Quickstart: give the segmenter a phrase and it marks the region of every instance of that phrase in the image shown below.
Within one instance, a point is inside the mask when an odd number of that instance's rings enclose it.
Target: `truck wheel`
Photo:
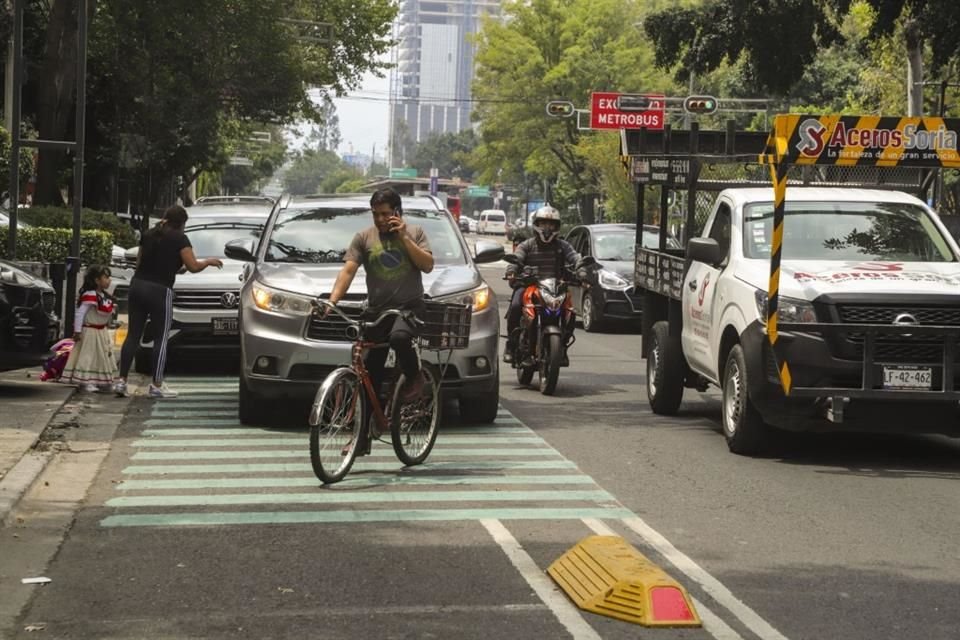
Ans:
[[[668,322],[660,321],[653,325],[651,333],[652,340],[647,353],[647,367],[646,384],[649,403],[653,412],[659,415],[675,415],[681,403],[684,389],[684,361],[681,344],[679,338],[670,336]]]
[[[753,455],[761,452],[769,442],[772,429],[764,423],[762,418],[749,397],[748,372],[742,346],[738,344],[733,347],[728,355],[724,369],[722,392],[722,429],[730,451],[740,455]]]
[[[267,414],[266,407],[263,398],[253,392],[248,386],[245,377],[241,371],[239,379],[238,417],[241,424],[246,425],[252,425],[264,422]]]

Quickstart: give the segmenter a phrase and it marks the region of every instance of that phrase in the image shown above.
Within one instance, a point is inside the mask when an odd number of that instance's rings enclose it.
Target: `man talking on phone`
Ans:
[[[421,227],[407,224],[403,217],[401,197],[393,189],[385,188],[374,192],[370,201],[374,225],[355,235],[344,257],[345,263],[336,280],[329,301],[337,305],[349,288],[360,266],[364,266],[368,299],[367,315],[371,320],[387,309],[402,309],[417,317],[421,317],[424,309],[422,274],[431,272],[435,263],[427,237]],[[424,381],[420,373],[420,363],[412,341],[417,335],[417,328],[410,317],[396,317],[384,319],[378,328],[379,335],[370,336],[377,341],[386,339],[396,354],[398,364],[406,380],[400,396],[404,402],[413,402],[423,393]],[[375,388],[379,390],[383,380],[387,349],[372,349],[367,353],[365,362]]]

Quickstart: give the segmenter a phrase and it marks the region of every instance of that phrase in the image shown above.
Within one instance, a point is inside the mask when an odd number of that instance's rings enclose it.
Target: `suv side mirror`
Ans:
[[[687,256],[692,260],[715,266],[719,265],[725,257],[722,253],[718,242],[712,238],[690,238],[687,248]]]
[[[496,262],[504,257],[504,248],[500,243],[487,240],[477,240],[474,252],[474,262],[479,264]]]
[[[255,244],[252,239],[240,238],[229,241],[224,248],[224,255],[229,258],[246,262],[255,262],[256,258],[254,254]]]

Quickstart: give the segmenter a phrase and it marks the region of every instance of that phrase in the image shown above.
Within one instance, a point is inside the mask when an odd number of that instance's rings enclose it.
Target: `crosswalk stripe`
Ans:
[[[289,435],[294,429],[305,436],[309,433],[307,427],[267,428],[246,427],[232,428],[236,425],[225,425],[206,428],[200,428],[185,426],[177,428],[151,428],[142,432],[141,436],[151,438],[201,436],[222,436],[226,437],[237,436],[274,435]],[[479,427],[456,425],[440,426],[439,440],[446,441],[460,434],[489,434],[493,436],[519,434],[535,434],[528,427]],[[183,420],[175,422],[183,426]]]
[[[177,452],[155,451],[141,451],[130,457],[134,460],[210,460],[235,459],[290,458],[305,458],[307,454],[305,448],[296,450],[239,450],[217,451],[181,451]],[[506,456],[511,457],[544,457],[561,456],[555,450],[548,448],[466,449],[448,449],[437,446],[431,453],[431,460],[435,457],[479,457],[494,458]],[[385,457],[396,458],[393,449],[373,449],[367,457]]]
[[[438,491],[426,492],[404,491],[338,492],[230,494],[196,495],[126,496],[109,499],[105,506],[114,507],[222,506],[233,505],[296,504],[355,504],[421,502],[542,502],[572,501],[601,502],[615,501],[612,495],[603,490],[567,491]]]
[[[604,519],[620,519],[634,516],[630,510],[619,507],[595,507],[591,508],[525,508],[370,510],[308,511],[263,512],[225,512],[203,513],[111,515],[103,519],[100,524],[104,527],[167,526],[203,526],[237,524],[243,525],[260,524],[303,524],[326,523],[426,521],[471,521],[487,519],[510,520],[558,520],[591,518]]]
[[[239,424],[236,418],[198,418],[189,420],[190,424],[197,425],[210,426],[219,425],[235,427]],[[154,418],[148,419],[143,423],[147,426],[159,426],[184,425],[185,419],[169,417],[170,418]]]
[[[186,408],[161,411],[151,411],[150,416],[156,418],[168,418],[175,417],[192,418],[196,417],[201,418],[218,418],[231,419],[235,422],[238,422],[236,409],[209,409]]]
[[[401,485],[456,485],[461,486],[484,485],[547,485],[596,484],[589,476],[578,474],[561,475],[514,475],[482,476],[462,475],[425,476],[405,475],[401,477],[394,475],[383,475],[368,477],[349,476],[339,483],[328,487],[326,491],[349,491],[352,487],[396,484]],[[136,480],[124,480],[115,487],[121,491],[139,491],[211,489],[262,488],[318,487],[321,483],[314,475],[293,477],[210,478]]]
[[[306,434],[300,437],[284,437],[279,435],[267,438],[253,438],[185,439],[153,438],[142,439],[133,442],[132,446],[141,448],[174,447],[186,448],[195,447],[224,447],[271,446],[305,445],[308,440]],[[544,441],[531,432],[529,435],[512,437],[452,435],[445,435],[437,446],[452,444],[487,444],[491,445],[512,444],[531,444],[540,445]]]
[[[570,461],[561,459],[546,461],[431,461],[413,468],[404,468],[401,462],[394,460],[390,462],[373,462],[362,460],[356,462],[353,469],[357,471],[397,471],[401,469],[406,473],[428,474],[433,471],[446,469],[465,470],[497,470],[576,469],[576,465]],[[237,463],[231,464],[176,465],[133,465],[124,469],[122,473],[130,475],[153,475],[237,473],[276,473],[281,472],[300,473],[313,472],[310,463]]]

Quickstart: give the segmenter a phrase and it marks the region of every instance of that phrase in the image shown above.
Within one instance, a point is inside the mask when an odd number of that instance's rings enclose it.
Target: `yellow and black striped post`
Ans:
[[[781,386],[785,394],[790,395],[791,377],[788,364],[777,355],[779,288],[783,238],[783,230],[787,176],[790,164],[780,161],[770,166],[771,177],[773,182],[774,192],[773,230],[772,235],[770,261],[770,275],[767,294],[767,330],[768,340],[775,358]]]

